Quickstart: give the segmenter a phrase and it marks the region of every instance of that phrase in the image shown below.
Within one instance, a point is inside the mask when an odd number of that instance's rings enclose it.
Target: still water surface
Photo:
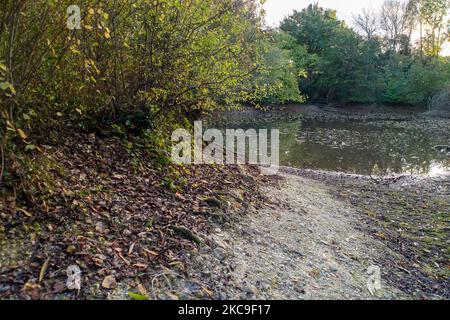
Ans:
[[[256,120],[241,124],[235,128],[247,129],[251,128],[258,129],[278,128],[280,132],[280,164],[284,166],[368,175],[407,174],[434,175],[446,173],[450,173],[450,155],[435,149],[436,145],[446,144],[450,143],[440,135],[431,133],[424,125],[408,122],[382,121],[367,122],[347,121],[330,121],[324,122],[313,120],[260,120]]]

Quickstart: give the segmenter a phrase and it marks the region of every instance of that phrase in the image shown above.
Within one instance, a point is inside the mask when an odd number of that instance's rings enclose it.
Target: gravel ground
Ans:
[[[387,188],[402,209],[404,205],[395,195],[399,192],[409,198],[409,204],[421,208],[409,194],[416,194],[415,188],[421,188],[424,193],[419,198],[434,197],[441,209],[445,208],[433,186],[445,187],[445,176],[438,179],[412,178],[384,180],[385,186],[376,183],[367,177],[283,168],[280,178],[261,187],[267,199],[262,209],[250,210],[245,216],[217,225],[208,236],[208,243],[189,255],[189,262],[184,270],[163,270],[153,278],[152,283],[145,283],[151,297],[162,299],[294,299],[299,300],[320,299],[358,299],[366,300],[389,299],[445,299],[448,283],[443,277],[445,267],[439,267],[445,259],[445,252],[440,253],[446,242],[442,238],[431,247],[427,246],[428,237],[423,242],[417,238],[411,243],[407,235],[413,235],[415,230],[405,229],[405,220],[424,232],[433,226],[425,226],[417,221],[411,213],[402,213],[401,229],[384,221],[396,218],[380,206],[384,220],[363,213],[377,208],[366,198],[365,187],[373,197],[379,197],[379,204],[387,203],[389,208],[396,209],[381,195]],[[369,279],[374,279],[369,272],[379,267],[381,290],[369,291]],[[118,296],[111,295],[110,298],[124,297],[128,289],[124,288]],[[424,267],[432,263],[435,268],[428,271]],[[433,210],[437,210],[431,200],[427,200]],[[422,248],[425,252],[413,251]],[[425,221],[432,218],[424,216]]]
[[[212,237],[216,246],[203,248],[193,259],[192,273],[189,278],[202,279],[204,285],[197,288],[208,287],[211,291],[211,298],[218,299],[389,299],[404,299],[411,298],[406,294],[383,281],[383,274],[388,271],[382,269],[380,256],[389,251],[386,245],[363,233],[358,226],[363,222],[355,218],[357,213],[348,203],[336,200],[328,186],[315,180],[291,174],[283,174],[280,182],[263,187],[265,194],[272,201],[263,209],[246,217],[234,226],[222,229],[218,227]],[[371,294],[368,288],[369,267],[381,266],[381,290]],[[175,282],[176,290],[185,292],[189,291],[186,280]]]

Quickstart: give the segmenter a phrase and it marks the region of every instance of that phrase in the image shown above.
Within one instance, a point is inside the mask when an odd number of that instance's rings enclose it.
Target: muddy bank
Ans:
[[[380,261],[379,254],[385,250],[385,244],[375,240],[358,230],[354,209],[334,199],[326,185],[319,182],[293,175],[283,175],[283,180],[278,184],[264,187],[264,192],[271,200],[265,208],[241,221],[241,223],[230,230],[219,230],[214,236],[219,247],[228,252],[220,263],[221,268],[217,273],[225,276],[214,286],[220,288],[219,297],[234,299],[383,299],[405,298],[409,296],[382,280],[383,290],[372,295],[367,286],[368,277],[367,269]]]
[[[289,173],[306,177],[323,182],[333,187],[332,193],[337,200],[345,202],[349,207],[356,208],[356,219],[362,219],[361,230],[386,244],[390,251],[383,256],[383,264],[391,272],[387,272],[388,280],[402,290],[418,298],[448,298],[450,289],[448,260],[450,262],[450,253],[449,249],[450,239],[450,175],[443,175],[432,177],[401,175],[390,177],[372,177],[323,172],[308,170],[284,169]]]
[[[449,241],[448,222],[450,191],[450,177],[430,179],[382,179],[375,181],[368,177],[289,169],[283,169],[279,179],[261,187],[267,199],[264,207],[244,217],[237,223],[216,227],[212,235],[212,245],[201,249],[192,259],[191,277],[202,280],[206,287],[212,288],[212,297],[216,299],[449,299],[448,265],[449,257],[448,247]],[[381,290],[372,293],[368,288],[369,268],[379,267],[381,271]],[[173,285],[181,291],[186,291],[186,282],[173,281]]]
[[[52,145],[45,146],[45,151],[33,161],[35,178],[40,189],[35,192],[33,202],[11,195],[0,200],[0,299],[101,299],[112,298],[131,299],[129,293],[137,293],[153,299],[165,299],[184,296],[180,293],[170,289],[158,290],[158,283],[166,281],[162,275],[170,271],[179,274],[178,278],[185,279],[190,257],[203,246],[209,246],[209,235],[217,223],[223,224],[258,208],[265,197],[258,191],[258,179],[266,179],[253,173],[256,169],[248,168],[248,173],[237,167],[194,166],[189,168],[175,167],[156,161],[154,156],[130,145],[132,141],[126,142],[117,138],[102,138],[91,135],[76,135]],[[81,272],[81,290],[68,290],[66,283],[68,278],[67,271],[69,266],[77,266]],[[210,298],[212,288],[196,285],[188,298]],[[188,278],[194,284],[196,279]]]

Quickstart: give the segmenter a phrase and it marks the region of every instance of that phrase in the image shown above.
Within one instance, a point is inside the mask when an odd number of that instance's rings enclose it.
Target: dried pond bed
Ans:
[[[337,200],[347,203],[348,207],[354,207],[357,213],[355,219],[360,221],[359,228],[372,237],[386,244],[389,249],[381,254],[379,263],[383,265],[383,274],[391,285],[417,299],[450,299],[450,176],[426,177],[399,176],[391,178],[372,178],[364,176],[350,175],[307,170],[294,170],[295,173],[316,180],[323,182],[332,187],[332,193]],[[290,173],[294,169],[287,169]]]

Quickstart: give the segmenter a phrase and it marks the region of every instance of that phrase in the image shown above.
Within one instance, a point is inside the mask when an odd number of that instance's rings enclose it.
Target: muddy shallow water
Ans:
[[[428,175],[450,174],[450,155],[435,149],[436,145],[450,145],[450,120],[425,118],[416,115],[398,118],[390,116],[377,117],[373,115],[363,115],[359,114],[346,117],[332,113],[319,113],[299,116],[295,120],[291,117],[277,117],[273,119],[269,117],[254,117],[250,120],[246,120],[235,125],[227,124],[228,128],[280,129],[280,165],[304,169],[310,169],[369,175],[409,174]]]

